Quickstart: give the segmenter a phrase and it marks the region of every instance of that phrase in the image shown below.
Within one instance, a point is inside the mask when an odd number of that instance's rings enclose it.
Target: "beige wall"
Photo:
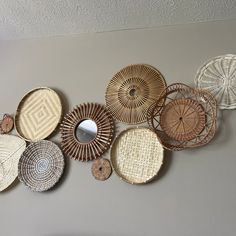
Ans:
[[[166,157],[164,167],[158,180],[145,186],[133,186],[119,180],[115,173],[107,182],[99,182],[93,179],[90,172],[91,163],[83,163],[67,160],[67,168],[62,182],[52,191],[45,193],[35,193],[28,190],[23,185],[16,182],[15,186],[8,191],[0,193],[0,235],[7,236],[109,236],[154,236],[158,235],[167,236],[232,236],[236,233],[236,127],[235,123],[236,111],[224,111],[221,115],[221,121],[220,128],[213,142],[204,147],[175,153]],[[0,113],[14,113],[17,105],[23,95],[30,89],[40,86],[47,86],[57,89],[64,97],[66,110],[83,102],[97,102],[104,103],[104,95],[106,87],[113,74],[126,65],[133,63],[148,63],[159,69],[165,77],[168,84],[175,82],[183,82],[192,85],[198,67],[211,57],[227,53],[236,53],[236,20],[232,21],[194,24],[156,29],[127,31],[45,39],[16,42],[1,43],[0,62]],[[123,128],[118,124],[118,132]]]

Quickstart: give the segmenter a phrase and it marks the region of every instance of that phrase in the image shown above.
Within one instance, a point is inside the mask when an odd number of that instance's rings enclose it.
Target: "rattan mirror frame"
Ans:
[[[84,103],[76,107],[65,116],[60,126],[61,135],[62,139],[61,145],[62,149],[66,155],[73,159],[81,161],[90,161],[96,159],[106,152],[109,148],[111,144],[114,134],[115,127],[113,119],[109,111],[103,105],[95,103]],[[97,134],[94,140],[87,143],[82,143],[76,138],[75,131],[77,127],[80,123],[87,119],[91,119],[96,123],[97,127]]]

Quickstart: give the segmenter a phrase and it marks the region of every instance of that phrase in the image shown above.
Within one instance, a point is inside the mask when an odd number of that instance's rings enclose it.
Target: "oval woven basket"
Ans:
[[[18,168],[18,176],[19,180],[31,189],[31,190],[40,192],[45,191],[53,187],[59,180],[63,172],[64,168],[64,157],[60,149],[57,145],[50,141],[43,140],[30,144],[23,153],[19,161]]]
[[[114,118],[120,121],[125,123],[134,124],[141,123],[146,121],[146,117],[147,111],[150,105],[157,100],[162,92],[166,87],[166,82],[163,76],[158,70],[151,66],[144,64],[136,64],[134,65],[130,65],[122,69],[114,75],[112,79],[109,83],[107,87],[105,98],[106,98],[106,105],[107,109],[111,112]]]
[[[218,105],[220,109],[236,109],[236,55],[228,54],[227,55],[219,56],[212,59],[199,68],[195,81],[195,83],[198,88],[208,90],[214,96],[217,101]]]
[[[18,163],[21,156],[21,155],[25,149],[26,146],[26,142],[20,138],[16,136],[10,135],[0,135],[0,191],[1,191],[5,189],[16,179],[18,172]]]
[[[129,183],[134,184],[144,184],[154,179],[161,167],[163,162],[163,148],[159,140],[157,135],[153,131],[148,128],[143,128],[131,128],[121,132],[114,142],[111,149],[111,162],[113,167],[115,171],[121,179]]]
[[[16,112],[15,121],[15,125],[17,133],[24,139],[27,141],[31,141],[35,142],[46,138],[55,130],[59,123],[61,119],[62,113],[62,106],[61,101],[57,93],[53,90],[49,88],[45,87],[41,87],[33,90],[26,94],[22,99],[19,104]]]

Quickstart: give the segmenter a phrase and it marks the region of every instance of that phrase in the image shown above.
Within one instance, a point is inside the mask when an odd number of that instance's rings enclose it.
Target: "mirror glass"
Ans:
[[[96,123],[93,120],[87,119],[79,123],[76,129],[75,133],[76,137],[80,143],[87,143],[92,141],[96,138],[97,132],[97,127]]]

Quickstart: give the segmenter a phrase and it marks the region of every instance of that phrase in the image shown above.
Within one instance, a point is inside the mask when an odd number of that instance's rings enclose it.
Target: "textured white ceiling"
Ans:
[[[0,37],[7,39],[41,37],[56,35],[76,34],[90,32],[100,32],[127,29],[154,27],[165,25],[181,24],[217,20],[223,20],[236,18],[236,0],[0,0]]]

